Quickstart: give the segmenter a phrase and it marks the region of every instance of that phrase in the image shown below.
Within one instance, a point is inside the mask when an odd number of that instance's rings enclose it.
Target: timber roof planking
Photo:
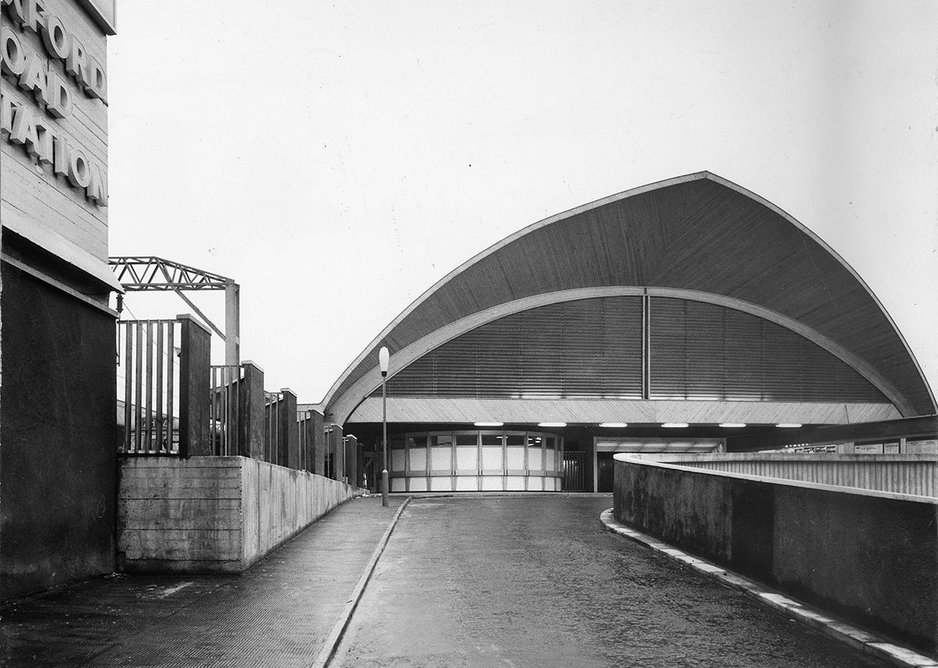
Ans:
[[[775,206],[721,177],[702,172],[638,188],[571,210],[526,227],[464,263],[417,299],[357,358],[328,393],[324,402],[330,409],[339,397],[376,366],[378,347],[388,345],[393,355],[450,323],[497,306],[540,294],[607,286],[625,286],[687,290],[729,298],[778,315],[835,344],[894,389],[904,415],[924,415],[936,412],[934,398],[908,346],[874,295],[850,267],[810,231]]]

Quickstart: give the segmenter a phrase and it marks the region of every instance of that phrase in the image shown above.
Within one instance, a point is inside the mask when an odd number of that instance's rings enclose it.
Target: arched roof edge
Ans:
[[[593,298],[649,295],[653,297],[675,298],[716,305],[742,312],[786,328],[818,346],[841,361],[873,385],[903,414],[910,411],[911,407],[900,392],[877,370],[842,346],[822,334],[791,318],[761,306],[723,295],[692,290],[651,286],[607,286],[543,293],[506,302],[454,321],[425,335],[392,355],[388,381],[425,355],[468,332],[505,317],[545,306]],[[377,363],[341,394],[331,408],[332,419],[342,425],[357,408],[381,383]]]
[[[734,191],[762,205],[774,212],[806,235],[840,263],[866,292],[883,314],[904,347],[927,391],[934,411],[938,413],[935,396],[914,353],[889,313],[875,294],[849,263],[820,237],[784,210],[761,196],[717,174],[705,170],[658,181],[627,190],[566,210],[530,224],[496,242],[456,267],[426,290],[397,315],[361,352],[332,385],[321,403],[327,410],[341,385],[369,354],[373,354],[377,347],[388,335],[399,324],[434,293],[468,268],[516,240],[538,229],[558,221],[631,197],[672,186],[699,180],[710,180]]]
[[[344,371],[333,384],[322,401],[322,406],[329,406],[335,393],[344,381],[369,353],[373,352],[384,338],[422,303],[440,288],[474,264],[517,239],[535,230],[552,223],[583,212],[643,193],[677,184],[708,178],[715,178],[713,174],[706,170],[651,183],[608,196],[558,213],[528,225],[489,246],[458,266],[436,282],[413,301],[402,311],[376,336]]]
[[[858,273],[842,256],[815,233],[800,222],[786,211],[757,194],[729,180],[709,172],[705,172],[705,177],[723,185],[761,204],[778,214],[805,234],[819,245],[842,265],[866,292],[876,305],[884,316],[901,343],[914,366],[929,396],[933,411],[938,414],[938,405],[933,391],[915,355],[901,331],[888,311],[866,282]]]

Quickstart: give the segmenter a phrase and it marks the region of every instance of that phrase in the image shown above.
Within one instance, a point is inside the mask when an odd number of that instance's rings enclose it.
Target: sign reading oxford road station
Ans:
[[[0,91],[0,134],[5,142],[18,146],[33,163],[35,171],[53,179],[61,179],[70,187],[83,193],[89,202],[98,207],[107,206],[106,156],[98,157],[93,148],[84,144],[76,129],[89,126],[94,136],[95,105],[104,106],[107,102],[107,78],[102,59],[92,53],[73,26],[74,18],[60,15],[49,0],[0,0],[5,20],[0,28],[0,68],[6,84]],[[70,121],[71,131],[64,126]]]

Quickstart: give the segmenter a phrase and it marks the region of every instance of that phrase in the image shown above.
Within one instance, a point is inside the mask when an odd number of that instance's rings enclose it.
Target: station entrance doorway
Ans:
[[[725,451],[725,440],[718,438],[644,438],[612,437],[593,437],[593,492],[612,492],[614,483],[614,462],[613,455],[619,453],[708,453]]]

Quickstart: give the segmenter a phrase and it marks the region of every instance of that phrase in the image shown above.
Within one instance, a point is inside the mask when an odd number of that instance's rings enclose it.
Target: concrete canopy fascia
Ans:
[[[111,36],[116,35],[116,0],[78,0],[78,4],[82,7],[95,22],[104,34]]]
[[[724,421],[737,421],[752,425],[772,425],[782,421],[796,420],[804,424],[848,424],[858,422],[876,422],[895,419],[899,413],[892,404],[850,404],[827,402],[791,402],[757,401],[587,399],[436,397],[388,397],[387,402],[387,419],[389,423],[428,424],[472,424],[479,421],[501,422],[508,425],[533,425],[545,421],[561,421],[570,425],[612,422],[625,422],[632,426],[678,421],[694,425],[714,425]],[[346,422],[381,423],[382,402],[380,397],[369,396],[350,415]],[[680,440],[682,435],[676,432],[673,438]]]
[[[123,293],[124,289],[105,260],[95,256],[67,239],[35,224],[35,222],[11,207],[3,207],[2,228],[7,229],[31,243],[91,277],[113,292]]]

